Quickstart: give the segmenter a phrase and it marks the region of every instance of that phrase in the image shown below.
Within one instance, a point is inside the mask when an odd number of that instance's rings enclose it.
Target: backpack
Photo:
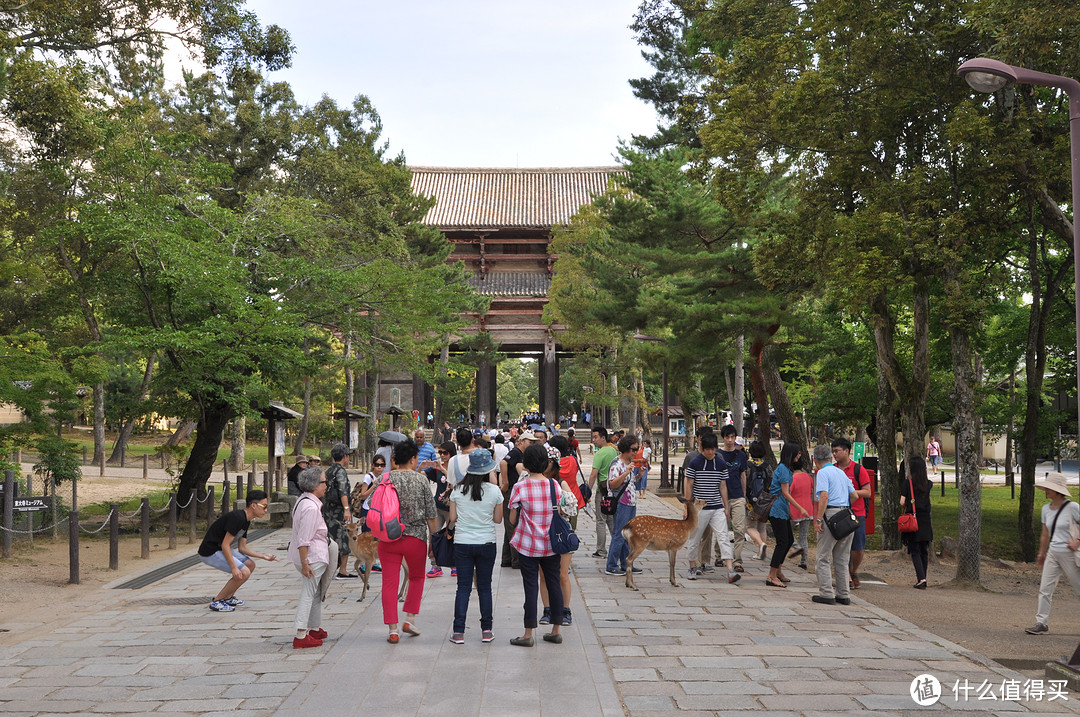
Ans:
[[[385,473],[372,494],[370,500],[370,505],[365,520],[367,526],[377,540],[389,542],[402,538],[403,532],[400,517],[400,505],[396,487],[389,480],[389,473]]]
[[[767,490],[767,486],[769,482],[769,474],[767,466],[763,463],[757,465],[751,463],[751,469],[747,484],[747,502],[752,506],[756,505],[761,494]]]

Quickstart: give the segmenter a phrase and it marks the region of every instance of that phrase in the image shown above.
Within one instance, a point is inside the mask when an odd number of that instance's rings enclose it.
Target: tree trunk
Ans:
[[[379,375],[377,371],[368,371],[366,388],[367,394],[367,412],[369,416],[364,423],[364,456],[373,456],[376,446],[378,433],[377,428],[377,394],[379,382]]]
[[[1016,372],[1014,368],[1010,373],[1009,382],[1009,410],[1006,437],[1005,471],[1006,481],[1006,485],[1010,486],[1014,485],[1015,477],[1014,471],[1015,461],[1015,440],[1014,436],[1015,430],[1014,407],[1014,403],[1016,383]]]
[[[958,555],[956,580],[978,584],[980,579],[981,529],[981,488],[978,443],[980,432],[980,420],[975,403],[976,374],[972,364],[972,353],[969,336],[965,326],[951,325],[949,329],[954,377],[952,397],[954,412],[953,426],[956,443],[956,468],[959,474],[960,492],[958,526]]]
[[[449,345],[450,337],[447,335],[440,350],[439,363],[435,388],[435,400],[434,420],[436,429],[441,430],[443,422],[447,420],[446,416],[448,415],[443,404],[447,399],[446,395],[447,389],[446,384],[447,380],[449,357]]]
[[[186,421],[178,427],[165,443],[164,445],[168,447],[174,447],[182,444],[187,441],[196,427],[196,421]]]
[[[895,319],[884,294],[878,295],[872,302],[875,345],[879,368],[884,374],[899,403],[904,450],[903,455],[925,456],[925,406],[929,383],[929,295],[925,282],[919,281],[914,288],[912,301],[913,307],[912,364],[910,374],[902,367],[895,349]]]
[[[800,424],[791,404],[782,379],[772,355],[775,349],[771,344],[763,350],[762,372],[765,386],[780,425],[783,440],[797,443],[803,446],[801,464],[804,470],[810,470],[812,463],[807,439],[803,434]]]
[[[757,339],[752,343],[750,352],[751,358],[750,374],[754,397],[757,407],[755,423],[758,429],[758,439],[765,449],[765,463],[771,467],[777,466],[777,460],[771,445],[771,426],[768,395],[765,386],[762,370],[762,353],[764,349],[764,339]]]
[[[227,404],[205,408],[198,422],[194,445],[182,472],[177,489],[177,500],[179,504],[185,504],[192,493],[201,498],[204,493],[205,486],[216,464],[220,445],[228,422],[234,418],[235,410]]]
[[[94,442],[93,465],[100,466],[104,464],[106,448],[105,425],[104,384],[99,382],[93,385],[93,434]]]
[[[621,429],[621,398],[619,393],[617,371],[613,368],[609,375],[610,385],[610,389],[614,407],[612,415],[611,426],[612,431]],[[612,362],[615,363],[618,359],[618,348],[612,349]]]
[[[733,423],[734,425],[735,403],[735,396],[733,390],[733,386],[731,372],[726,366],[724,370],[725,385],[727,397],[727,405],[732,415]],[[720,420],[719,405],[717,408],[717,422],[720,426]],[[737,433],[737,435],[741,435],[741,433]]]
[[[878,478],[882,532],[882,550],[898,550],[901,546],[897,524],[899,513],[899,492],[896,453],[895,395],[882,367],[879,358],[877,373],[876,434],[873,438],[878,452]]]
[[[136,418],[133,416],[126,419],[119,431],[117,439],[110,456],[108,462],[118,462],[128,443],[133,432]],[[156,354],[151,354],[148,358],[140,390],[138,402],[142,403],[146,401],[149,394],[156,361]]]
[[[744,366],[745,344],[744,335],[740,333],[736,339],[736,355],[734,365],[734,382],[733,391],[738,400],[738,405],[730,405],[733,423],[739,436],[747,436],[744,432],[744,407],[743,398],[745,394],[745,370]]]
[[[306,441],[309,423],[309,417],[311,409],[311,390],[312,380],[310,376],[304,378],[304,403],[303,416],[300,422],[294,446],[293,455],[300,455],[304,453],[304,445]],[[351,407],[351,403],[348,407]]]
[[[241,415],[236,417],[233,422],[233,428],[231,444],[231,456],[230,461],[231,467],[234,471],[241,472],[245,470],[247,464],[245,455],[246,443],[246,417]]]
[[[352,364],[352,345],[351,336],[346,336],[344,353],[345,363],[345,380],[346,384],[345,397],[345,404],[344,408],[348,409],[352,408],[354,404],[355,382]]]

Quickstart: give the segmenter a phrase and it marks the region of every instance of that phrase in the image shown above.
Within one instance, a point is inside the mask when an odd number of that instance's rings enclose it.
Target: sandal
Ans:
[[[782,582],[774,582],[766,578],[765,583],[767,586],[781,588],[787,588],[786,584]]]
[[[791,579],[786,577],[782,575],[777,577],[777,579],[784,583],[790,583]]]
[[[735,572],[742,573],[744,572],[744,569],[742,565],[737,564],[732,567]]]

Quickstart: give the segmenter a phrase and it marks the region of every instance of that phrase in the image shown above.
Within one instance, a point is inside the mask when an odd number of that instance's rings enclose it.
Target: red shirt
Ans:
[[[812,516],[815,514],[816,505],[813,500],[813,479],[810,474],[803,471],[796,471],[793,476],[789,489],[792,499]],[[789,509],[792,520],[800,520],[805,518],[793,506]]]
[[[646,463],[644,457],[644,446],[641,446],[633,456],[633,465],[638,468],[645,467]]]
[[[854,477],[855,468],[858,464],[853,461],[849,461],[847,467],[842,469],[851,481],[855,490],[861,490],[867,487],[871,484],[871,477],[869,472],[865,467],[859,466],[859,481],[857,484]],[[860,498],[853,501],[851,506],[852,510],[857,517],[865,517],[866,513],[865,500]]]
[[[578,465],[576,460],[573,456],[562,457],[560,464],[560,479],[568,484],[577,500],[577,506],[579,510],[585,507],[585,502],[578,486],[577,476],[578,472]]]

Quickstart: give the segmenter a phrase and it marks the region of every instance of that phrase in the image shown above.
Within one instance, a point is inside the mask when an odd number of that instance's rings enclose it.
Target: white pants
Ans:
[[[697,564],[700,543],[707,526],[711,527],[720,548],[720,555],[723,560],[733,560],[732,546],[728,530],[726,515],[723,508],[703,510],[699,512],[698,521],[693,534],[690,537],[687,544],[692,564]]]
[[[324,576],[329,574],[328,563],[317,562],[310,564],[314,576],[307,578],[301,574],[301,589],[295,617],[294,626],[297,631],[315,629],[321,627],[321,606],[323,598],[322,582]]]
[[[1039,591],[1038,606],[1036,622],[1047,626],[1053,595],[1062,573],[1066,576],[1075,594],[1080,598],[1080,568],[1076,565],[1072,551],[1060,551],[1048,550],[1044,563]]]

